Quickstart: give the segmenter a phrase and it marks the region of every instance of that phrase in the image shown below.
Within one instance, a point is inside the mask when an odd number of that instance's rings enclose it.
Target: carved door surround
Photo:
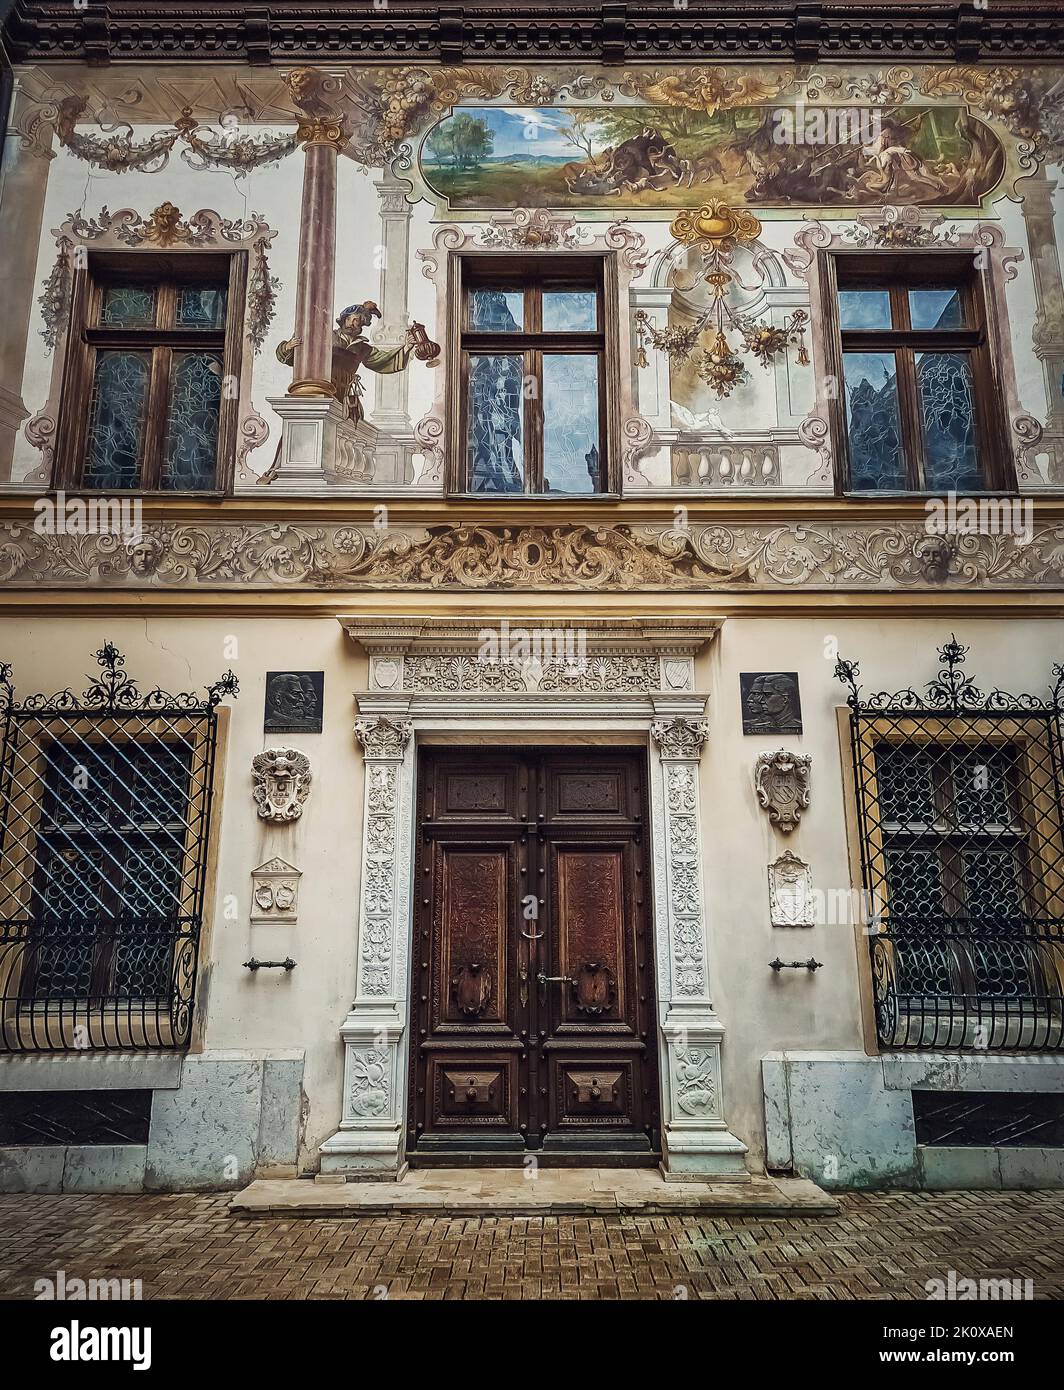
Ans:
[[[722,618],[527,618],[530,628],[581,633],[587,652],[576,665],[568,655],[538,659],[533,680],[525,662],[478,660],[491,618],[340,615],[339,622],[369,657],[368,689],[358,694],[356,733],[364,755],[364,799],[355,998],[341,1029],[346,1053],[340,1128],[321,1146],[322,1170],[369,1176],[393,1175],[405,1168],[410,1058],[411,937],[415,906],[414,841],[417,749],[433,744],[500,745],[640,745],[648,748],[650,834],[646,837],[651,881],[662,1168],[667,1179],[745,1178],[745,1145],[726,1127],[719,1056],[724,1030],[711,1001],[702,866],[698,767],[707,736],[706,697],[695,689],[694,657],[717,634]],[[474,1010],[499,984],[477,978],[493,970],[489,961],[457,961],[452,988],[463,1010]],[[616,982],[585,971],[581,996],[587,1008],[607,1007]],[[465,1090],[491,1087],[491,1081],[468,1072]]]
[[[655,1162],[660,1155],[647,829],[645,749],[550,747],[424,747],[418,765],[415,885],[407,1150],[411,1163],[519,1163],[529,1151],[548,1163],[582,1161],[602,1166]]]

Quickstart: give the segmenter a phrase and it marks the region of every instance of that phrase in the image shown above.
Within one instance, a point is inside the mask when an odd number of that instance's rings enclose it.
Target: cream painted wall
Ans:
[[[340,1114],[342,1054],[338,1031],[354,993],[363,763],[352,728],[356,716],[352,697],[367,681],[366,663],[332,617],[266,617],[28,618],[0,620],[0,658],[12,661],[18,694],[85,687],[94,649],[107,637],[118,645],[141,688],[200,689],[231,664],[242,684],[231,714],[218,812],[220,839],[214,910],[202,959],[199,1007],[206,1014],[205,1045],[210,1049],[305,1049],[306,1118],[301,1168],[317,1167],[317,1145],[334,1131]],[[1064,621],[1047,619],[868,619],[830,615],[824,619],[731,617],[697,664],[697,684],[709,694],[710,735],[701,769],[712,996],[726,1030],[723,1058],[728,1126],[751,1146],[750,1166],[761,1167],[764,1150],[760,1060],[770,1049],[861,1049],[857,949],[850,925],[783,930],[770,927],[766,865],[786,848],[811,862],[815,888],[829,890],[849,887],[841,765],[834,713],[845,694],[833,677],[834,647],[859,663],[868,689],[920,686],[937,673],[936,647],[953,632],[972,649],[966,667],[981,686],[1044,692],[1051,663],[1064,657]],[[315,781],[301,819],[292,827],[271,827],[257,819],[251,796],[250,760],[262,747],[286,742],[311,758]],[[774,832],[753,796],[752,771],[756,753],[781,746],[812,754],[812,803],[792,836]],[[746,669],[798,671],[805,733],[800,737],[742,736],[738,674]],[[292,666],[325,671],[325,721],[322,735],[262,735],[265,672]],[[249,927],[250,871],[276,854],[301,868],[299,924],[289,928]],[[251,956],[279,959],[289,954],[299,963],[293,972],[247,972],[241,963]],[[770,971],[771,958],[804,959],[811,953],[825,965],[815,974]],[[345,600],[343,611],[379,611],[379,599],[363,605]],[[225,920],[227,896],[237,898],[237,919]],[[226,654],[230,638],[238,643],[235,659]]]

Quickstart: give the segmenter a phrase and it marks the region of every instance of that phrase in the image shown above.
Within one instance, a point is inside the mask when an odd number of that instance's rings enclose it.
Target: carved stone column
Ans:
[[[46,120],[34,120],[33,102],[23,93],[16,92],[11,114],[8,137],[3,150],[3,202],[5,271],[4,308],[0,318],[0,482],[10,480],[17,433],[30,414],[22,398],[22,389],[33,302],[40,291],[36,279],[36,267],[52,152],[53,128]]]
[[[728,1130],[724,1115],[720,1058],[723,1029],[710,999],[703,890],[702,836],[699,803],[699,762],[708,730],[704,721],[676,718],[652,723],[652,810],[655,863],[655,909],[658,922],[668,924],[658,959],[663,1109],[663,1174],[672,1181],[749,1177],[742,1159],[747,1147]]]
[[[344,1095],[339,1131],[321,1146],[321,1172],[349,1172],[386,1178],[401,1172],[401,1139],[405,1116],[405,1064],[407,1013],[409,894],[412,848],[411,825],[414,772],[412,723],[380,717],[357,722],[355,731],[365,753],[365,778],[356,996],[340,1032],[345,1044]]]

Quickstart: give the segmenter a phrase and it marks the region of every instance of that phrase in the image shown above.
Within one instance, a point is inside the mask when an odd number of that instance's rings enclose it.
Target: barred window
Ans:
[[[87,741],[56,743],[48,753],[31,912],[35,927],[22,986],[24,996],[43,1000],[100,998],[163,999],[169,994],[174,921],[182,914],[192,749],[183,742],[158,741],[151,747],[130,743],[109,744]]]
[[[15,702],[10,666],[0,662],[0,1051],[185,1048],[191,1039],[199,947],[203,922],[220,699],[238,688],[231,672],[207,689],[206,697],[153,690],[144,695],[124,669],[122,655],[108,642],[95,654],[101,673],[80,698],[68,690]]]
[[[943,943],[941,949],[924,948],[904,963],[906,985],[913,994],[946,995],[957,992],[990,998],[1014,995],[1034,988],[1030,953],[1012,953],[1005,943],[1010,935],[1021,933],[1032,910],[1028,888],[1029,828],[1022,817],[1019,751],[1014,745],[960,744],[915,747],[882,741],[874,749],[886,898],[894,931],[939,930]],[[991,949],[948,949],[945,943],[951,932],[962,939],[970,929],[977,934],[988,930],[995,935]]]
[[[912,689],[862,694],[857,663],[839,658],[835,675],[849,687],[849,735],[862,880],[871,915],[865,925],[877,1038],[884,1047],[1037,1049],[1064,1048],[1064,663],[1054,666],[1055,683],[1047,696],[981,690],[962,669],[967,650],[952,637],[939,651],[940,669],[922,696]]]

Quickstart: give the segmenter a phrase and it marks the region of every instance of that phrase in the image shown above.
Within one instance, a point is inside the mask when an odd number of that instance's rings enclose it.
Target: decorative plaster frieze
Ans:
[[[38,534],[30,519],[0,521],[0,585],[32,588],[132,588],[366,590],[548,590],[793,591],[797,589],[844,591],[1059,589],[1064,579],[1064,523],[1035,525],[1030,545],[1016,545],[1013,535],[929,535],[923,519],[886,524],[800,520],[754,524],[693,523],[681,531],[669,525],[615,525],[503,526],[444,524],[422,527],[394,525],[386,531],[348,523],[244,522],[146,522],[141,540],[127,543],[115,534]]]

